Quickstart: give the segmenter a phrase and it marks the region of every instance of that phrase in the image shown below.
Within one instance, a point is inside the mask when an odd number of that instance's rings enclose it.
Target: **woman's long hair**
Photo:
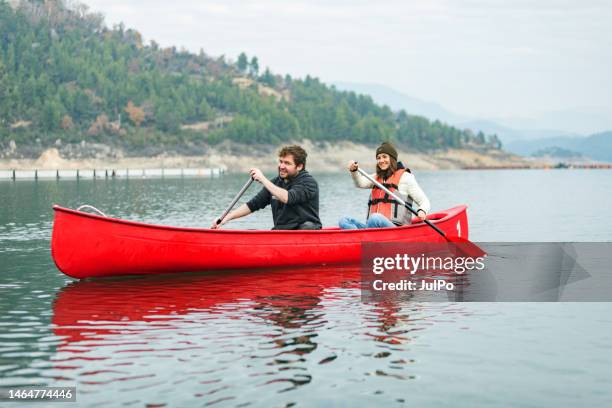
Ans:
[[[385,180],[392,176],[398,168],[398,163],[396,159],[390,156],[390,164],[388,168],[387,169],[383,171],[377,164],[376,169],[376,173],[378,177],[382,180]]]

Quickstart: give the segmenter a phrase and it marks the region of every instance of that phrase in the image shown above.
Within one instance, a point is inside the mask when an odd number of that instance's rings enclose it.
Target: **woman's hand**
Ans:
[[[420,209],[417,211],[417,215],[420,220],[423,221],[426,219],[426,214],[424,210]]]
[[[350,172],[354,172],[357,171],[358,167],[358,163],[352,160],[348,162],[348,169]]]

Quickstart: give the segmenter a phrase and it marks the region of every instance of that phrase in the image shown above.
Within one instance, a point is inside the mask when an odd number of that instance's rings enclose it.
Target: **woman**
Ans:
[[[377,173],[371,176],[392,192],[398,195],[408,204],[414,207],[413,202],[418,206],[417,215],[423,221],[430,209],[430,202],[416,181],[414,175],[397,160],[397,152],[391,143],[384,142],[376,149]],[[341,229],[381,228],[398,226],[411,223],[412,213],[375,185],[357,171],[358,166],[356,162],[350,161],[348,167],[356,187],[372,189],[368,205],[368,217],[365,224],[353,218],[346,217],[340,218],[339,225]]]

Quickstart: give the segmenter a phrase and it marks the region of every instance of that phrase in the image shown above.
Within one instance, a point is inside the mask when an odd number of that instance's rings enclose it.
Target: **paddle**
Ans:
[[[241,189],[230,204],[223,213],[216,221],[216,223],[218,226],[232,209],[237,202],[250,186],[254,180],[253,178],[249,178],[249,179]]]
[[[433,224],[430,220],[424,219],[423,221],[449,242],[460,244],[459,246],[462,252],[468,256],[476,258],[483,256],[486,254],[479,246],[464,238],[456,236],[450,236]],[[385,187],[360,168],[358,166],[357,170],[361,175],[365,177],[371,182],[390,196],[394,198],[397,202],[404,206],[413,214],[418,217],[418,213],[408,204],[397,195],[392,192]]]

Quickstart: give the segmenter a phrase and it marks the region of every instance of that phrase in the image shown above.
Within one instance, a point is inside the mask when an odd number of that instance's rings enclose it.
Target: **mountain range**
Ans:
[[[437,103],[412,97],[385,85],[343,82],[333,82],[334,86],[338,89],[370,95],[374,101],[388,106],[394,110],[402,109],[411,114],[423,116],[431,120],[437,119],[463,129],[470,129],[475,132],[481,131],[487,134],[497,134],[503,144],[505,150],[522,155],[530,155],[540,150],[553,147],[567,149],[587,156],[595,160],[612,161],[612,132],[602,131],[595,133],[595,129],[612,129],[612,115],[606,115],[601,112],[559,111],[551,111],[534,118],[510,118],[502,119],[472,118],[454,113]]]

